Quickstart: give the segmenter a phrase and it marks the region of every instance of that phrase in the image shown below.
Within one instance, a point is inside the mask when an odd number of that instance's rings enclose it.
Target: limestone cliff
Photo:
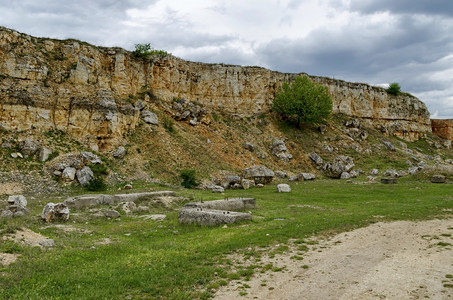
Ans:
[[[433,119],[431,120],[433,133],[434,134],[444,139],[453,141],[453,119]]]
[[[258,67],[248,67],[190,62],[171,56],[155,56],[148,59],[137,58],[124,49],[96,47],[76,40],[57,40],[32,37],[0,26],[0,127],[10,130],[26,131],[32,129],[45,131],[51,129],[63,130],[84,144],[95,149],[110,149],[120,143],[124,135],[138,125],[140,115],[138,107],[134,106],[137,99],[142,99],[146,105],[151,105],[154,97],[170,103],[175,97],[197,102],[206,108],[224,113],[246,116],[268,112],[275,93],[281,83],[299,75],[281,73]],[[333,112],[363,119],[381,130],[408,140],[418,139],[424,132],[431,132],[429,113],[424,103],[410,95],[390,96],[384,89],[368,85],[312,76],[313,80],[327,85],[333,99]]]

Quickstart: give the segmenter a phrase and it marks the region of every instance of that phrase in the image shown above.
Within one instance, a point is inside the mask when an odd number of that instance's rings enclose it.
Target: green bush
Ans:
[[[95,176],[96,177],[100,177],[102,175],[107,175],[108,173],[108,169],[106,165],[102,164],[90,164],[89,166]]]
[[[152,55],[158,55],[165,56],[169,53],[163,50],[156,50],[151,47],[149,43],[145,44],[135,44],[135,50],[132,52],[134,56],[138,57],[145,58]]]
[[[285,118],[294,123],[299,128],[301,122],[309,124],[325,124],[332,111],[332,100],[325,86],[312,82],[312,80],[306,76],[299,76],[290,84],[286,82],[283,83],[276,95],[272,105],[272,110],[281,114]]]
[[[197,179],[196,178],[195,170],[189,169],[185,169],[180,172],[180,176],[182,180],[183,180],[181,184],[186,188],[193,188],[199,185],[199,183]]]
[[[395,82],[396,83],[391,83],[387,89],[387,93],[394,95],[399,95],[401,92],[401,88],[399,84]]]
[[[95,177],[84,187],[89,191],[102,191],[106,190],[107,186],[102,177]]]

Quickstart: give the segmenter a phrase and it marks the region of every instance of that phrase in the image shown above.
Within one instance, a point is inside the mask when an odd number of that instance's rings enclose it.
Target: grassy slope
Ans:
[[[153,213],[165,213],[169,216],[164,222],[145,221],[141,219],[122,216],[121,220],[78,222],[74,227],[90,230],[93,234],[66,233],[52,227],[44,229],[44,224],[35,217],[29,217],[29,227],[56,240],[57,248],[46,251],[22,246],[18,247],[4,241],[0,242],[3,251],[20,253],[22,257],[19,262],[3,270],[6,276],[0,276],[0,298],[63,299],[85,298],[90,299],[119,299],[129,296],[136,298],[163,298],[180,299],[207,298],[211,295],[210,288],[214,288],[233,278],[247,279],[252,273],[267,267],[257,264],[234,272],[223,256],[236,250],[241,253],[251,246],[256,257],[266,247],[293,239],[302,239],[321,232],[329,233],[348,230],[380,220],[416,220],[452,216],[453,200],[450,184],[440,185],[411,181],[407,179],[396,185],[383,185],[349,184],[343,181],[323,181],[305,182],[293,185],[293,192],[289,194],[277,194],[274,186],[268,186],[263,189],[228,191],[227,196],[252,196],[257,198],[257,209],[253,210],[254,220],[247,223],[231,225],[226,228],[204,228],[196,226],[182,226],[177,223],[177,211],[154,207]],[[214,199],[214,195],[206,192],[183,190],[179,192],[203,200]],[[15,219],[1,225],[3,233],[20,224]],[[109,245],[94,245],[94,241],[107,237],[116,242]],[[31,205],[34,214],[38,214],[40,208],[36,200]],[[324,209],[316,209],[300,205],[316,206]]]

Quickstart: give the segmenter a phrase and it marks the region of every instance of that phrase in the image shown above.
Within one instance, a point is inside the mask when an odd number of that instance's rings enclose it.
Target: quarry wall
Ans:
[[[120,143],[124,135],[138,125],[141,113],[136,105],[137,98],[149,103],[155,97],[170,103],[175,98],[197,102],[211,110],[245,117],[268,112],[274,96],[282,82],[290,80],[299,74],[280,73],[259,67],[247,67],[218,64],[209,64],[186,61],[170,55],[156,56],[145,59],[135,57],[125,49],[96,47],[76,40],[57,40],[33,37],[0,26],[0,127],[9,130],[25,131],[32,129],[45,131],[53,129],[63,130],[81,142],[97,150],[110,149]],[[333,112],[357,118],[387,133],[395,135],[407,140],[414,140],[431,130],[430,116],[425,104],[413,96],[406,94],[395,96],[387,94],[384,89],[360,83],[353,83],[321,77],[309,76],[315,81],[327,86],[333,100]]]

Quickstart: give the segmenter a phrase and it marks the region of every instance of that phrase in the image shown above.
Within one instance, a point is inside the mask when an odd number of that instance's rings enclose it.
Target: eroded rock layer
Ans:
[[[95,150],[111,149],[121,143],[125,134],[137,126],[143,103],[136,103],[139,99],[146,104],[158,99],[169,102],[176,98],[197,102],[211,110],[243,116],[249,116],[268,112],[275,93],[282,82],[290,80],[299,74],[281,73],[258,67],[248,67],[190,62],[168,55],[153,56],[147,59],[137,58],[124,49],[96,47],[76,40],[57,40],[32,37],[0,26],[0,126],[6,129],[22,131],[33,129],[45,131],[54,129],[65,131],[74,138]],[[333,112],[361,118],[382,131],[409,140],[416,139],[426,132],[431,132],[429,113],[424,103],[410,95],[391,96],[384,89],[367,85],[311,76],[313,80],[327,85],[333,99]]]

